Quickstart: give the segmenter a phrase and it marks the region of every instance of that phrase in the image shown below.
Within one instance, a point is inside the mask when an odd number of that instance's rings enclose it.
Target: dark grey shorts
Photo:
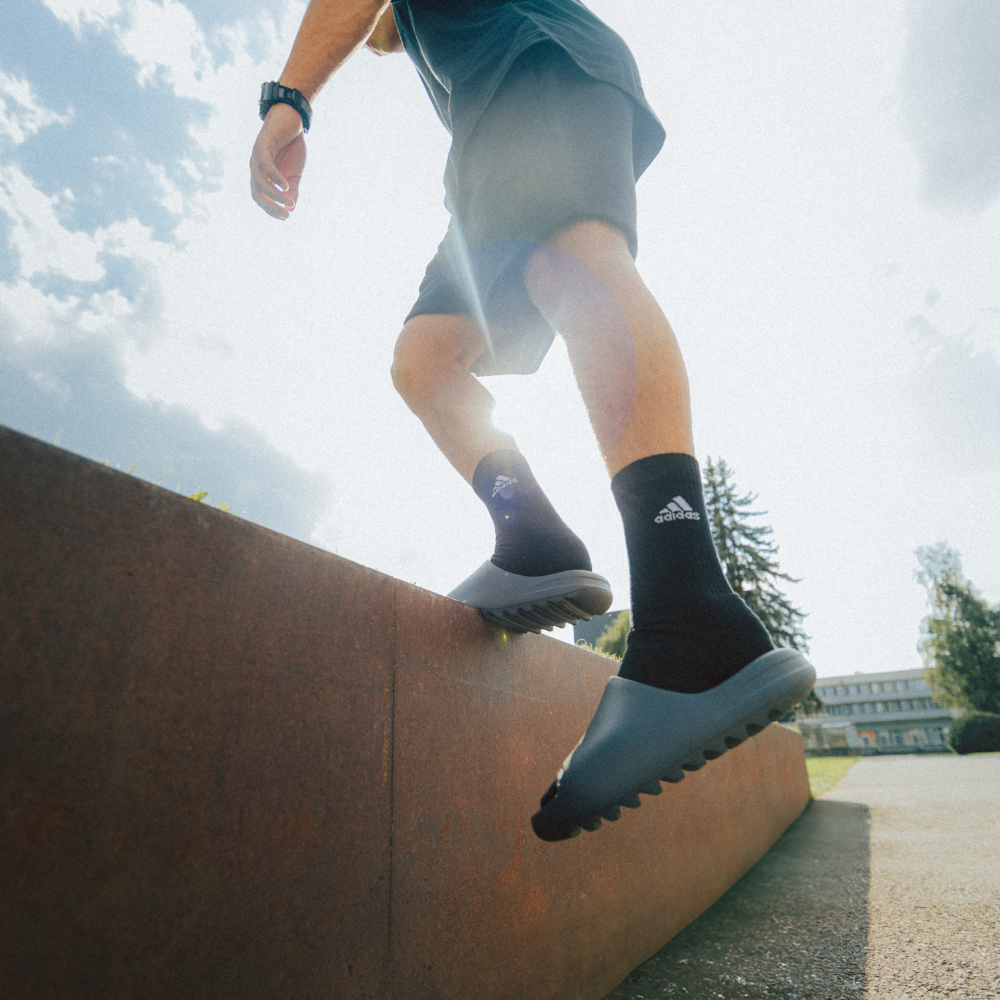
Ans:
[[[632,148],[634,106],[631,98],[615,86],[591,78],[559,47],[549,41],[531,47],[517,60],[457,155],[452,154],[446,175],[446,203],[453,216],[445,237],[428,267],[408,319],[421,314],[468,314],[492,330],[492,347],[470,369],[476,375],[535,372],[553,341],[554,333],[528,297],[523,277],[524,267],[532,252],[556,233],[581,220],[599,220],[618,228],[625,236],[634,257],[637,249],[635,183]]]

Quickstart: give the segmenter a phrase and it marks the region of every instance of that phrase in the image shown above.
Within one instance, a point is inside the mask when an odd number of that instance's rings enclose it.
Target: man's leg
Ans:
[[[715,686],[773,647],[765,628],[727,584],[715,551],[703,501],[699,468],[693,452],[688,382],[679,346],[666,318],[636,270],[624,237],[611,226],[592,221],[579,223],[562,232],[532,258],[525,272],[530,296],[548,321],[562,333],[623,517],[630,564],[633,631],[620,676],[667,689],[692,693]],[[670,502],[681,511],[681,517],[662,517]]]
[[[392,372],[394,384],[413,412],[419,417],[440,449],[486,505],[495,526],[496,543],[493,557],[449,596],[481,609],[490,619],[521,631],[553,627],[604,612],[612,600],[606,579],[593,573],[586,547],[561,519],[541,489],[512,437],[496,429],[491,418],[495,400],[468,368],[486,350],[486,338],[470,316],[427,313],[409,319],[397,343]]]
[[[525,277],[530,296],[548,322],[564,336],[574,372],[610,476],[634,461],[650,455],[672,453],[694,455],[688,382],[680,349],[668,321],[636,269],[624,236],[611,226],[596,221],[580,222],[559,234],[529,261]]]
[[[659,779],[680,780],[683,766],[693,768],[750,735],[806,695],[815,678],[812,668],[798,654],[775,650],[766,629],[727,583],[715,551],[702,495],[699,466],[693,455],[688,384],[679,348],[670,326],[636,270],[623,235],[600,222],[581,222],[562,232],[530,259],[524,275],[530,296],[547,321],[562,334],[608,471],[625,527],[632,594],[632,629],[618,678],[611,678],[592,726],[547,794],[531,823],[543,839],[560,840],[620,815],[618,805],[638,805],[637,792],[659,793]]]
[[[421,421],[441,451],[463,478],[471,485],[476,467],[485,456],[497,450],[518,451],[512,436],[497,430],[491,419],[496,400],[468,369],[487,348],[486,339],[474,319],[465,315],[426,314],[413,317],[405,325],[396,345],[392,369],[393,383],[408,406]]]

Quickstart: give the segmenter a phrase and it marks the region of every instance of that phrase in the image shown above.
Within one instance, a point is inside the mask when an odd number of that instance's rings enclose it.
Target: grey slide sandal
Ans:
[[[762,730],[807,696],[815,682],[815,669],[800,653],[791,649],[775,649],[755,659],[730,679],[703,693],[685,694],[664,690],[616,676],[610,677],[591,723],[577,747],[570,754],[531,821],[535,834],[544,840],[555,841],[577,836],[582,828],[592,832],[600,828],[603,819],[614,821],[621,817],[620,807],[638,808],[640,804],[638,793],[659,795],[662,781],[678,783],[686,770],[694,771]]]
[[[540,632],[603,614],[611,606],[612,595],[608,581],[597,573],[581,570],[572,570],[536,577],[508,573],[488,560],[447,596],[478,609],[487,620],[517,632]]]

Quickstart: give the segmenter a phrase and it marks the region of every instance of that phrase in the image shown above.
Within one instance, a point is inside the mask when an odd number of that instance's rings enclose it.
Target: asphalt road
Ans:
[[[1000,756],[927,756],[870,757],[856,765],[833,791],[814,801],[763,860],[720,900],[611,992],[605,1000],[658,1000],[668,996],[720,1000],[860,1000],[864,998],[959,997],[1000,997]]]

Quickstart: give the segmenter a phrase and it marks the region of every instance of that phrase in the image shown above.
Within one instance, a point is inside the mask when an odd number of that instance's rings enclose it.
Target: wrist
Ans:
[[[296,88],[291,87],[284,83],[272,81],[262,84],[259,106],[259,112],[262,120],[268,116],[272,108],[280,104],[287,106],[300,117],[303,132],[309,132],[312,116],[312,109],[304,94]]]
[[[304,134],[304,127],[300,116],[296,110],[285,103],[277,103],[268,109],[263,119],[263,128],[279,145],[291,139],[300,134]]]

